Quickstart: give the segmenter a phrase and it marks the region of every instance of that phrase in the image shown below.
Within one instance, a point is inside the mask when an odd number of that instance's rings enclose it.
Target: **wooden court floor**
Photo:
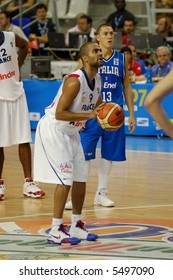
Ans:
[[[100,152],[98,149],[98,155],[96,160],[92,161],[90,177],[87,186],[87,191],[85,204],[86,206],[83,210],[83,220],[86,224],[88,228],[99,235],[99,239],[95,242],[82,242],[76,246],[58,246],[47,244],[46,239],[47,232],[51,225],[51,221],[53,208],[53,201],[54,185],[40,184],[40,186],[46,193],[46,197],[41,199],[30,199],[22,196],[23,175],[21,166],[18,160],[17,151],[16,146],[5,149],[5,163],[3,173],[3,177],[6,187],[6,199],[0,202],[0,259],[105,259],[173,259],[173,184],[172,180],[173,158],[173,153],[137,151],[127,150],[127,161],[120,163],[114,163],[111,172],[109,184],[109,197],[115,201],[116,206],[111,208],[100,207],[92,205],[97,184],[97,167],[99,162]],[[64,216],[64,222],[70,225],[71,211],[66,210]],[[32,145],[32,152],[35,146]]]

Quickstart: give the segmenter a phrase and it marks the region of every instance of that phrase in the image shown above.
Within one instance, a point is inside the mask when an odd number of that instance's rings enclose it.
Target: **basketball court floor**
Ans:
[[[166,260],[173,260],[173,174],[173,144],[172,140],[168,138],[160,139],[149,137],[127,136],[127,161],[120,163],[114,163],[111,172],[109,186],[109,197],[115,201],[116,206],[111,208],[106,208],[93,205],[93,202],[97,184],[97,167],[99,162],[100,150],[98,147],[98,156],[96,160],[92,161],[92,166],[89,180],[87,184],[87,190],[85,203],[86,207],[83,210],[83,220],[86,224],[87,228],[99,235],[99,239],[94,242],[83,241],[79,244],[74,246],[66,246],[51,245],[47,243],[46,238],[47,233],[51,225],[51,221],[53,209],[53,196],[55,185],[40,184],[40,186],[46,193],[46,197],[41,199],[29,199],[22,196],[22,192],[23,176],[21,167],[17,157],[17,147],[11,147],[5,150],[6,158],[3,174],[6,186],[6,200],[0,202],[0,259],[9,260],[114,260],[132,260],[136,259],[141,260],[147,259]],[[70,225],[71,211],[65,209],[64,220],[65,224]],[[34,133],[33,138],[32,151],[34,151]]]

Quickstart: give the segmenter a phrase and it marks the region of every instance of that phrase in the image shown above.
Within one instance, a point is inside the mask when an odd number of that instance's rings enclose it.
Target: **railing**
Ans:
[[[24,10],[22,8],[22,0],[20,0],[19,3],[19,13],[15,16],[12,18],[12,20],[18,18],[19,18],[19,25],[22,30],[23,30],[31,26],[36,20],[36,19],[31,20],[31,22],[25,25],[23,25],[23,23],[22,19],[26,13],[32,10],[40,3],[42,2],[40,0],[36,1],[36,3],[31,7]],[[0,6],[0,10],[4,11],[7,5],[11,2],[13,1],[11,0],[7,0],[9,1],[6,1],[2,4]]]

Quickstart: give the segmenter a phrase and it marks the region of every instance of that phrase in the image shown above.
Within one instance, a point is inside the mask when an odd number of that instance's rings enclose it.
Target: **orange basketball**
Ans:
[[[99,124],[103,129],[111,131],[118,130],[124,123],[124,112],[123,108],[119,105],[115,103],[105,103],[103,107],[102,107],[100,111],[98,111],[97,120]]]

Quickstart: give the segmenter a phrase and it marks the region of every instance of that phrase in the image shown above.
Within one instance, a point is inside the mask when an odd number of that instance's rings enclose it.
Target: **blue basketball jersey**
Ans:
[[[101,157],[107,160],[114,161],[122,161],[126,160],[125,149],[125,132],[124,125],[116,131],[107,131],[101,128],[98,123],[96,118],[86,121],[86,128],[80,132],[81,140],[86,160],[90,160],[96,158],[96,149],[100,136],[101,138]],[[99,72],[102,78],[102,95],[103,101],[107,103],[112,102],[117,103],[122,106],[123,104],[124,89],[123,88],[123,81],[125,74],[124,68],[125,64],[124,59],[124,55],[114,50],[111,57],[103,60],[103,67],[99,68]]]
[[[124,64],[124,54],[121,53],[115,50],[114,50],[111,57],[108,59],[103,59],[103,66],[99,68],[99,74],[101,75],[103,83],[102,96],[103,102],[110,103],[108,102],[113,102],[118,104],[122,106],[123,104],[123,97],[124,93],[123,84],[123,80],[125,75]]]

